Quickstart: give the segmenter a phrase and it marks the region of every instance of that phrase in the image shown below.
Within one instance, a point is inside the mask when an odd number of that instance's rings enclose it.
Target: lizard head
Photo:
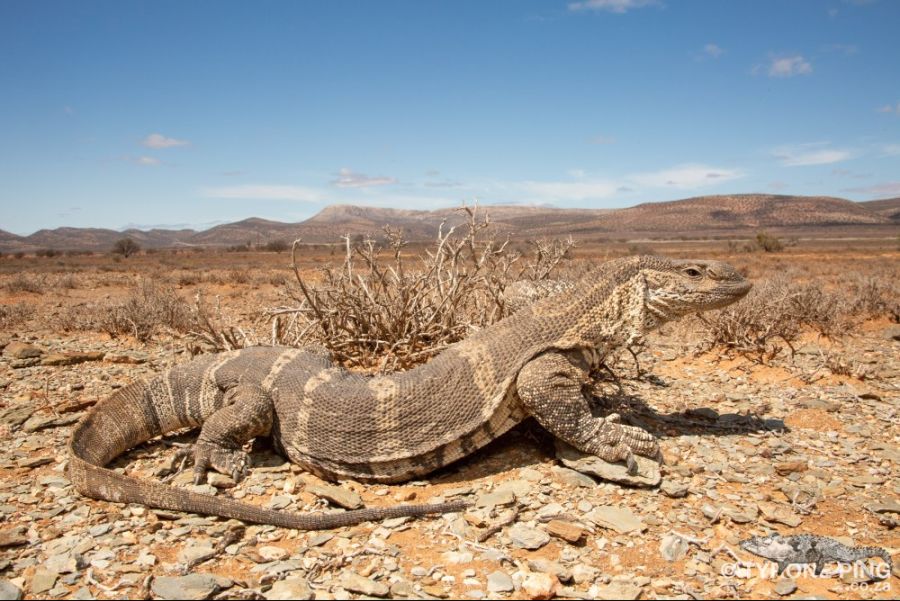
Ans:
[[[794,550],[792,546],[781,536],[776,534],[765,536],[756,536],[740,542],[739,546],[743,549],[758,556],[766,558],[776,560],[787,558]]]
[[[742,298],[750,291],[752,284],[748,281],[729,264],[717,261],[687,260],[673,260],[656,257],[641,257],[641,271],[647,286],[645,305],[652,320],[658,324],[675,319],[685,315],[724,307]]]

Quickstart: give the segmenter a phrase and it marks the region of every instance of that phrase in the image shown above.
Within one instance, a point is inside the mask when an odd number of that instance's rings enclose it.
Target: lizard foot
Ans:
[[[634,454],[652,458],[660,458],[661,454],[657,440],[653,435],[637,427],[622,425],[618,414],[612,414],[604,418],[604,423],[592,445],[590,451],[605,461],[611,462],[624,461],[630,475],[637,474],[638,468]]]
[[[250,462],[248,454],[242,450],[226,448],[212,443],[204,442],[197,442],[193,447],[179,452],[193,459],[194,484],[199,484],[205,481],[206,474],[210,469],[231,477],[237,483],[248,474]]]

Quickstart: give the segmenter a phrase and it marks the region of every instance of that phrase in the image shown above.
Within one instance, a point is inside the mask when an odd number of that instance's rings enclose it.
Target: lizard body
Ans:
[[[724,306],[744,296],[751,285],[727,264],[708,261],[673,261],[656,257],[636,257],[609,262],[570,288],[539,301],[452,346],[426,364],[403,373],[368,378],[332,365],[322,349],[254,347],[196,359],[143,382],[133,383],[95,406],[74,431],[70,441],[70,476],[80,493],[97,498],[224,516],[303,529],[329,528],[372,519],[459,510],[465,503],[369,509],[335,515],[298,515],[262,509],[227,499],[207,496],[118,474],[102,467],[127,449],[159,435],[179,428],[202,426],[193,452],[197,482],[209,468],[241,478],[249,460],[240,447],[255,436],[271,436],[277,448],[291,461],[324,478],[393,483],[424,475],[476,451],[531,415],[555,435],[583,451],[634,465],[633,453],[655,457],[659,450],[654,438],[643,430],[618,424],[616,417],[594,418],[582,389],[589,373],[613,349],[628,344],[664,322],[688,313]]]
[[[754,537],[741,542],[741,548],[761,557],[774,561],[778,564],[778,574],[782,573],[789,565],[802,564],[815,564],[815,574],[821,574],[827,562],[835,562],[849,564],[872,557],[881,557],[887,565],[889,575],[893,567],[891,556],[883,547],[851,547],[829,537],[807,534],[784,536],[776,535]]]

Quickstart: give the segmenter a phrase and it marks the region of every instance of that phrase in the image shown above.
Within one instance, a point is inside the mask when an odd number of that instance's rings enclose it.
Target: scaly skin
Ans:
[[[240,478],[249,465],[241,445],[256,436],[271,436],[277,448],[292,461],[327,479],[351,478],[368,482],[398,482],[421,476],[460,459],[492,441],[530,415],[548,430],[581,450],[611,460],[634,464],[633,453],[656,457],[659,448],[651,435],[639,429],[618,424],[614,418],[593,418],[582,390],[589,374],[611,350],[632,343],[651,329],[686,314],[722,307],[746,295],[751,285],[727,264],[708,261],[674,261],[656,257],[637,257],[609,262],[572,287],[540,301],[450,347],[427,364],[407,372],[370,378],[333,366],[322,350],[257,347],[195,359],[146,382],[135,383],[97,405],[76,428],[70,442],[70,476],[79,492],[97,498],[221,516],[304,529],[328,528],[385,517],[461,510],[466,503],[404,507],[322,516],[277,512],[119,475],[102,467],[122,452],[151,438],[179,428],[202,426],[193,454],[198,482],[209,468]]]

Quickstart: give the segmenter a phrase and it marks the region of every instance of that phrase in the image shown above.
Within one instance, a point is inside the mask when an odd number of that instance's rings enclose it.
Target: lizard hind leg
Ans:
[[[243,445],[255,437],[270,434],[274,418],[274,404],[270,396],[260,386],[240,384],[226,391],[225,400],[226,405],[214,413],[204,422],[197,441],[189,453],[193,456],[194,468],[194,481],[199,484],[204,481],[207,471],[211,469],[229,476],[236,481],[240,481],[248,472],[250,463],[249,456],[242,449]]]

